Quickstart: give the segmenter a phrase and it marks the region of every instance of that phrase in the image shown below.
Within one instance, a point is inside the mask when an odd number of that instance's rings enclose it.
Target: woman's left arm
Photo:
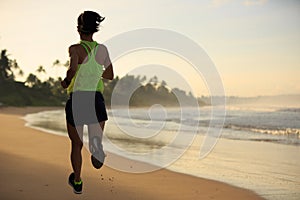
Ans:
[[[75,76],[78,65],[78,61],[79,57],[77,51],[76,52],[76,47],[77,46],[73,45],[69,47],[70,62],[70,66],[67,72],[66,77],[61,83],[61,84],[63,88],[67,88],[70,84],[73,77]]]

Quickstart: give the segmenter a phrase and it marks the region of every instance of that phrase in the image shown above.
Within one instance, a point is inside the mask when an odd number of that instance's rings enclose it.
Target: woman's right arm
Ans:
[[[105,70],[102,75],[103,78],[107,79],[112,80],[114,76],[113,67],[111,63]]]
[[[112,62],[111,62],[109,54],[107,48],[103,45],[102,44],[103,50],[103,55],[105,55],[104,66],[105,69],[102,75],[103,78],[111,80],[114,78],[114,74]]]

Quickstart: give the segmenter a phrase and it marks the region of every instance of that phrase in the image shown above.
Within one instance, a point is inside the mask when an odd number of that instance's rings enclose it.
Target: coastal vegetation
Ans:
[[[47,73],[46,69],[42,66],[37,67],[35,71],[29,74],[23,82],[17,81],[16,77],[24,76],[23,70],[18,65],[16,60],[10,59],[7,50],[2,50],[0,60],[0,105],[15,106],[63,106],[68,97],[66,91],[60,85],[62,78],[50,77],[43,82],[39,77]],[[126,94],[128,88],[136,85],[136,89],[131,96],[128,105],[137,107],[146,106],[150,106],[154,104],[160,104],[164,106],[186,106],[191,105],[191,102],[198,102],[199,105],[206,105],[201,100],[193,96],[192,92],[186,93],[185,91],[178,88],[168,88],[166,81],[159,81],[157,77],[155,76],[149,79],[144,76],[127,75],[121,78],[116,76],[114,80],[104,80],[104,87],[105,89],[103,95],[107,105],[110,106],[112,93],[114,92],[119,99],[125,98],[128,94]],[[61,65],[68,67],[69,63],[62,64],[59,60],[53,62],[53,67]],[[118,89],[114,90],[117,84],[118,82]],[[180,105],[178,99],[178,98],[180,98]],[[122,102],[120,102],[120,106],[122,106]]]

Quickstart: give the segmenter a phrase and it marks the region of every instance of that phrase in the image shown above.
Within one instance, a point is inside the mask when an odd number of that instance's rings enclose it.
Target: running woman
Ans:
[[[88,125],[89,145],[89,149],[91,153],[91,159],[93,166],[97,169],[101,168],[104,162],[105,156],[102,144],[102,136],[107,115],[104,99],[102,94],[104,89],[102,78],[112,80],[114,75],[112,64],[110,60],[108,50],[103,44],[99,44],[93,40],[93,34],[97,32],[100,24],[105,18],[100,16],[98,13],[91,11],[84,11],[78,18],[78,24],[77,29],[80,36],[80,43],[69,46],[70,65],[65,78],[61,83],[62,87],[67,90],[69,97],[65,107],[68,134],[71,141],[71,162],[73,170],[69,177],[69,183],[72,187],[75,194],[81,194],[83,183],[81,179],[82,157],[81,152],[83,145],[83,126]]]

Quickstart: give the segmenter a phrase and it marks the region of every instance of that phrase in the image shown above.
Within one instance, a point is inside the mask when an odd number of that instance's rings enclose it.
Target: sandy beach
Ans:
[[[165,199],[247,199],[263,199],[251,191],[215,181],[195,177],[178,173],[163,169],[155,172],[140,174],[135,174],[120,172],[105,166],[98,171],[91,166],[89,153],[83,148],[83,160],[82,179],[84,183],[83,195],[75,195],[70,187],[67,183],[68,176],[72,171],[69,159],[70,147],[70,143],[68,138],[60,136],[48,134],[25,126],[25,122],[22,118],[25,114],[56,108],[0,108],[0,127],[1,143],[0,147],[1,167],[0,174],[2,179],[0,189],[0,199],[10,200],[27,199],[52,199],[102,199],[106,200],[115,199]],[[121,165],[124,159],[112,154],[108,154],[108,158],[113,160]],[[132,161],[132,168],[136,165],[143,164],[136,161]]]

